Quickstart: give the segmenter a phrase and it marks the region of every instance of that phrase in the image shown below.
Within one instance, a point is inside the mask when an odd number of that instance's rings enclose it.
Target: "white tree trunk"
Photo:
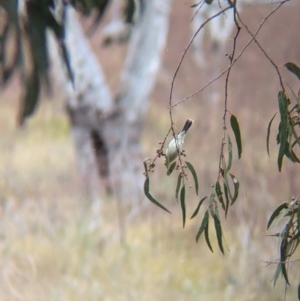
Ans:
[[[143,174],[142,153],[140,145],[141,132],[148,106],[150,93],[154,85],[166,41],[170,6],[170,0],[146,0],[143,16],[133,30],[128,49],[128,53],[120,79],[119,91],[113,102],[112,97],[104,78],[103,73],[86,39],[83,34],[73,9],[68,7],[67,18],[66,41],[75,78],[75,90],[65,75],[60,81],[67,101],[68,112],[71,120],[72,130],[79,161],[82,173],[88,177],[96,162],[100,171],[104,164],[108,163],[109,179],[112,189],[117,198],[123,202],[127,200],[134,204],[141,199],[142,185],[144,179]],[[90,138],[92,133],[96,135],[96,140],[101,141],[99,145],[107,151],[106,163],[103,159],[94,157],[95,153],[92,146],[92,142]],[[56,74],[61,73],[57,57],[54,59]],[[101,151],[96,153],[96,157]]]

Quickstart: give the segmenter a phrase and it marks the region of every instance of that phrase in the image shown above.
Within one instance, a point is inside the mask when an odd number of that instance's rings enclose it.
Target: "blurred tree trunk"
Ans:
[[[75,79],[75,85],[74,90],[70,81],[65,77],[61,82],[64,89],[80,170],[89,190],[94,177],[96,167],[107,189],[111,189],[119,201],[127,201],[135,205],[141,198],[143,175],[142,153],[140,142],[142,130],[149,102],[149,97],[155,82],[156,75],[158,71],[167,36],[170,0],[146,0],[143,15],[133,29],[128,48],[128,52],[120,78],[120,82],[117,95],[113,98],[107,85],[101,68],[89,45],[87,40],[83,34],[73,9],[68,7],[67,16],[66,41],[69,51],[70,59]],[[58,60],[54,58],[55,74],[59,73],[60,66],[56,64]]]

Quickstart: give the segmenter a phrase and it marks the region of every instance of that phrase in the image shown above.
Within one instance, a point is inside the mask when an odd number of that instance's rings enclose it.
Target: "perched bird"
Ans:
[[[187,119],[181,132],[178,133],[170,142],[167,149],[166,150],[165,155],[166,161],[165,159],[165,164],[169,169],[170,164],[177,158],[178,154],[178,150],[181,151],[184,143],[184,139],[187,132],[189,128],[190,128],[194,121],[191,119]]]

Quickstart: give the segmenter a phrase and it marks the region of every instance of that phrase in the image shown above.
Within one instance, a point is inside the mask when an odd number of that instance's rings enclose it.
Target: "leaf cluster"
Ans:
[[[300,146],[299,130],[300,122],[300,107],[299,92],[298,96],[292,91],[294,97],[296,101],[295,105],[291,107],[291,101],[288,97],[285,91],[280,91],[278,94],[278,104],[280,117],[280,121],[278,127],[278,132],[276,138],[277,143],[279,146],[278,157],[277,162],[279,171],[281,171],[282,167],[283,160],[284,156],[294,163],[300,163],[300,161],[296,153],[296,149]],[[300,70],[297,65],[292,63],[288,63],[284,66],[293,73],[300,79]],[[266,142],[268,155],[269,153],[269,144],[271,128],[272,123],[277,113],[275,113],[268,124],[267,137]]]
[[[232,205],[236,202],[239,192],[239,182],[235,176],[235,175],[230,172],[231,170],[233,158],[233,148],[230,136],[227,132],[227,159],[225,159],[223,145],[221,153],[219,174],[216,182],[211,189],[210,195],[201,198],[190,219],[196,218],[204,202],[207,201],[207,208],[205,212],[196,235],[196,243],[204,232],[206,242],[210,250],[213,251],[209,236],[209,221],[212,220],[214,226],[218,244],[220,251],[224,254],[222,225],[219,211],[223,209],[226,218],[229,208]],[[198,197],[199,189],[199,183],[196,171],[192,164],[190,162],[184,161],[184,168],[178,169],[181,162],[178,158],[178,161],[172,162],[168,168],[167,175],[171,175],[176,170],[180,170],[177,178],[177,182],[175,190],[175,198],[180,205],[182,213],[182,219],[183,227],[185,227],[187,214],[186,201],[186,181],[190,182],[187,173],[184,171],[187,169],[192,177],[196,194]],[[168,209],[155,199],[150,192],[150,171],[153,171],[154,166],[147,158],[144,162],[145,173],[144,194],[150,201],[162,209],[170,213]],[[233,130],[237,148],[237,154],[238,158],[241,158],[242,150],[242,143],[239,124],[237,118],[233,115],[231,115],[230,121],[232,132]]]
[[[24,11],[20,11],[20,3],[16,0],[0,0],[0,11],[6,15],[2,18],[3,26],[0,31],[0,81],[1,85],[7,85],[15,70],[21,74],[22,88],[22,94],[18,116],[18,125],[24,124],[25,120],[34,113],[38,105],[42,87],[45,86],[48,92],[51,92],[51,84],[49,78],[49,49],[47,33],[48,30],[53,33],[59,47],[61,56],[64,62],[68,76],[74,86],[74,76],[71,65],[67,47],[65,42],[66,32],[66,10],[68,5],[72,5],[75,9],[85,15],[90,15],[92,12],[94,17],[93,28],[97,27],[106,12],[108,7],[112,0],[71,0],[67,1],[63,0],[32,0],[24,1]],[[132,23],[137,10],[141,10],[142,6],[142,0],[126,0],[124,12],[126,22]]]
[[[289,284],[288,274],[287,269],[289,264],[289,260],[292,256],[296,250],[299,245],[300,241],[300,198],[299,198],[288,203],[286,202],[277,207],[275,211],[272,214],[268,222],[267,229],[269,229],[275,226],[284,221],[285,221],[284,225],[281,230],[281,231],[273,235],[279,239],[279,244],[280,256],[275,273],[273,277],[274,286],[280,274],[283,276],[287,284]]]

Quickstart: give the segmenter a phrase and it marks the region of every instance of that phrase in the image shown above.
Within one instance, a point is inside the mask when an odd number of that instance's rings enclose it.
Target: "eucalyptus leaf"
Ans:
[[[209,236],[209,220],[208,218],[207,224],[205,228],[205,239],[208,246],[211,251],[212,253],[213,251],[210,241]]]
[[[281,120],[280,125],[280,129],[279,136],[280,146],[278,156],[278,166],[280,172],[281,170],[283,157],[286,151],[286,147],[288,140],[288,109],[289,101],[283,91],[279,91],[278,97],[279,107]]]
[[[238,152],[238,156],[239,160],[241,158],[242,150],[242,145],[240,129],[238,121],[236,117],[237,116],[231,115],[230,121],[232,129],[234,133],[237,146]]]
[[[291,72],[295,75],[296,75],[299,80],[300,80],[300,68],[295,64],[291,62],[289,62],[284,65],[290,72]]]
[[[201,225],[197,233],[196,237],[196,241],[198,244],[198,241],[201,235],[207,226],[209,218],[209,215],[208,210],[207,210],[204,215]]]
[[[267,136],[266,143],[268,156],[270,156],[269,149],[269,140],[271,128],[271,125],[277,113],[277,111],[271,119],[268,125]]]
[[[233,205],[237,199],[239,192],[239,183],[237,179],[233,174],[229,173],[229,174],[232,179],[234,187],[234,195],[232,196],[231,205]]]
[[[287,238],[284,238],[282,241],[280,248],[280,253],[281,271],[283,276],[287,284],[289,284],[288,276],[286,268],[287,252]]]
[[[219,201],[220,202],[223,209],[225,212],[225,205],[222,195],[224,193],[222,193],[219,181],[217,181],[215,186],[216,188],[216,194]]]
[[[150,183],[149,177],[147,177],[144,183],[144,193],[147,198],[153,203],[162,209],[169,213],[172,213],[169,210],[162,205],[156,200],[153,197],[150,193],[149,191]]]
[[[205,197],[200,200],[195,210],[190,219],[193,219],[198,213],[202,204],[207,197],[206,195]]]
[[[185,185],[183,185],[182,189],[181,187],[180,197],[180,201],[182,213],[183,224],[183,228],[185,227],[186,215],[185,197]]]
[[[277,267],[274,274],[273,278],[273,282],[274,286],[275,286],[279,276],[281,272],[281,264],[279,263],[278,262]]]
[[[198,190],[199,188],[197,175],[194,168],[192,164],[186,161],[185,162],[185,163],[190,171],[193,177],[194,181],[196,194],[198,195]]]
[[[170,175],[174,170],[176,166],[176,161],[172,162],[170,166],[169,166],[167,171],[167,175]]]
[[[176,200],[178,200],[178,196],[181,186],[182,180],[183,178],[181,172],[178,176],[176,188],[176,192],[175,194]]]
[[[272,214],[268,222],[267,226],[267,230],[269,229],[273,222],[279,215],[282,210],[288,208],[288,204],[286,203],[284,203],[282,204],[276,208],[276,209]]]
[[[226,173],[230,171],[232,164],[232,145],[231,140],[229,135],[227,135],[228,151],[228,163],[226,169]]]
[[[218,243],[220,251],[224,254],[223,244],[222,239],[222,230],[221,223],[219,217],[217,213],[217,210],[214,210],[216,211],[212,214],[214,221],[214,222],[216,233]]]

